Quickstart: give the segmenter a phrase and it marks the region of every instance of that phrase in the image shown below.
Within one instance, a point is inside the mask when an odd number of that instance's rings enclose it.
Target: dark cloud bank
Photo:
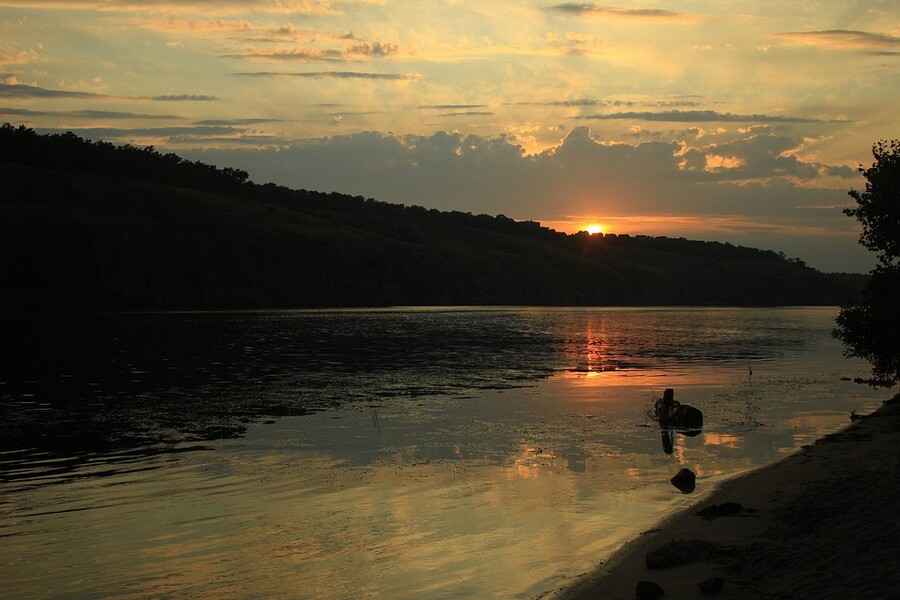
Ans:
[[[789,152],[799,141],[766,131],[712,146],[655,141],[636,144],[601,144],[594,140],[585,126],[573,129],[558,147],[530,156],[512,136],[485,137],[442,132],[431,135],[393,135],[371,132],[309,140],[264,150],[233,149],[187,150],[186,154],[215,164],[245,167],[256,182],[274,182],[296,188],[341,192],[405,204],[546,221],[565,220],[573,215],[660,216],[686,219],[696,224],[690,230],[665,232],[669,235],[714,239],[784,251],[824,270],[868,271],[871,261],[867,253],[856,245],[855,225],[839,210],[849,202],[845,191],[857,183],[852,169],[802,161]],[[847,189],[825,189],[806,186],[824,175],[842,177]],[[703,232],[703,220],[719,223]]]

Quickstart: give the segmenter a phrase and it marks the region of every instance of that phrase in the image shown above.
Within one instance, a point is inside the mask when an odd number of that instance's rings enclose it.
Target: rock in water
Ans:
[[[655,600],[666,595],[663,588],[656,583],[651,581],[640,581],[636,587],[636,597],[640,600]]]
[[[703,425],[703,416],[702,411],[690,405],[678,404],[670,409],[669,418],[670,423],[677,428],[694,429],[701,429]]]
[[[675,476],[670,479],[671,484],[685,494],[691,493],[695,490],[696,484],[696,474],[691,470],[683,467]]]
[[[712,546],[710,542],[699,540],[676,540],[647,553],[645,557],[645,564],[648,569],[659,569],[691,562],[707,554]]]
[[[744,507],[739,503],[733,502],[727,502],[719,505],[711,505],[701,510],[697,515],[710,520],[720,517],[734,515],[745,511]]]
[[[725,579],[720,577],[712,577],[698,583],[698,587],[703,593],[712,594],[718,593],[724,587]]]
[[[665,428],[669,427],[681,430],[693,430],[699,432],[703,425],[703,418],[702,411],[692,406],[682,404],[674,399],[674,390],[668,387],[664,392],[663,398],[657,400],[655,406],[656,418],[661,427]]]

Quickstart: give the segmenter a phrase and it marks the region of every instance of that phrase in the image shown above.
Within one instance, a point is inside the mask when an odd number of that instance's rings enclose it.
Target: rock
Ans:
[[[735,502],[727,502],[719,505],[711,505],[701,510],[697,515],[710,520],[720,517],[734,515],[745,511],[744,507],[740,504]]]
[[[725,579],[720,577],[712,577],[698,583],[699,588],[703,593],[710,594],[718,593],[724,587]]]
[[[670,479],[670,483],[683,493],[686,494],[692,493],[696,487],[696,474],[691,470],[683,467],[677,474]]]
[[[696,431],[702,428],[703,424],[703,416],[702,411],[692,406],[677,403],[669,409],[668,419],[670,426]]]
[[[647,553],[645,557],[645,564],[648,569],[658,569],[688,563],[700,558],[708,552],[712,545],[711,543],[700,540],[676,540]]]
[[[638,600],[654,600],[666,596],[663,588],[656,583],[651,581],[640,581],[636,587],[636,596]]]
[[[682,404],[674,399],[674,392],[673,388],[666,388],[663,397],[655,402],[655,411],[657,420],[661,427],[682,430],[691,430],[698,433],[703,425],[703,418],[702,411],[692,406]]]

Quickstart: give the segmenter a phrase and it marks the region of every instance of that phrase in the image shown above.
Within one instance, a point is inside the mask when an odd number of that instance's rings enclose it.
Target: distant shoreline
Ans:
[[[900,589],[900,570],[894,569],[900,525],[895,513],[900,502],[900,393],[869,415],[857,417],[847,428],[827,436],[776,463],[729,480],[697,506],[669,517],[654,529],[629,542],[605,562],[553,596],[558,600],[635,599],[638,582],[651,581],[663,588],[666,598],[828,598],[843,599],[891,597]],[[683,563],[661,568],[647,568],[646,555],[677,540],[679,544],[668,548],[681,556]],[[735,502],[742,508],[732,514],[706,519],[695,514],[707,507]],[[725,581],[721,591],[713,595],[703,594],[697,584],[717,577]]]

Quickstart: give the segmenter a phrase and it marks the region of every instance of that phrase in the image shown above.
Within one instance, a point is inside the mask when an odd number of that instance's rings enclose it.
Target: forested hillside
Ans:
[[[0,215],[0,307],[151,307],[192,308],[498,304],[521,305],[737,305],[840,304],[864,283],[863,277],[826,275],[778,253],[718,243],[649,237],[558,233],[531,222],[516,222],[503,216],[472,215],[396,205],[358,197],[254,184],[241,169],[223,169],[145,148],[88,142],[72,134],[42,136],[25,127],[0,127],[0,174],[5,182]]]

